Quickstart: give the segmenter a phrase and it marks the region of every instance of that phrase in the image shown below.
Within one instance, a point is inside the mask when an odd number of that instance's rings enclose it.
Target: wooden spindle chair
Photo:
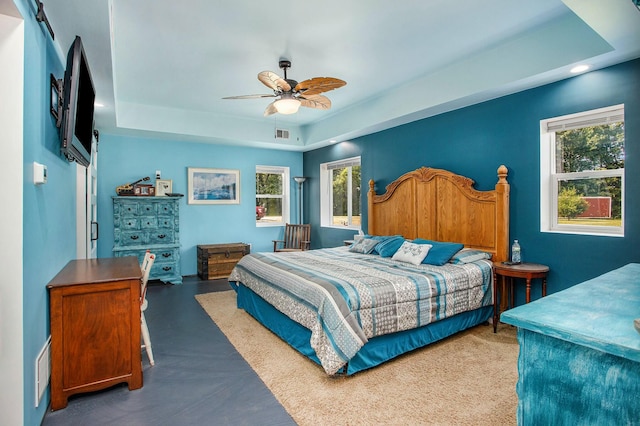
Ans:
[[[310,249],[310,242],[311,224],[286,224],[285,227],[283,240],[273,240],[274,246],[274,252],[301,251]]]

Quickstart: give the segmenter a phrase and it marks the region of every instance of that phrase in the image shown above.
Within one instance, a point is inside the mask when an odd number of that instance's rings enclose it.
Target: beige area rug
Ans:
[[[503,324],[495,335],[491,326],[481,325],[424,348],[411,352],[372,369],[361,372],[349,377],[329,377],[321,367],[300,354],[260,324],[243,310],[237,309],[235,291],[227,291],[197,295],[197,299],[209,315],[297,423],[304,425],[516,425],[516,392],[518,347],[515,330]]]

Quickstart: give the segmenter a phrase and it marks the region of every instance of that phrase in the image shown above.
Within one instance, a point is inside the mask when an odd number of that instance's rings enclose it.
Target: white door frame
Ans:
[[[76,219],[77,233],[76,250],[78,259],[97,258],[97,242],[99,235],[99,231],[97,219],[97,140],[94,135],[92,139],[91,162],[87,168],[76,163]]]
[[[33,360],[25,360],[24,322],[25,324],[23,270],[24,266],[23,245],[23,193],[23,185],[29,185],[29,169],[25,170],[23,158],[24,151],[23,116],[24,94],[24,22],[20,13],[12,1],[0,0],[0,65],[0,91],[2,95],[0,106],[0,127],[2,131],[3,154],[0,158],[0,178],[5,188],[10,188],[4,200],[3,219],[0,223],[0,234],[4,237],[0,251],[3,267],[3,276],[0,282],[0,321],[2,325],[0,333],[1,350],[0,375],[4,384],[0,390],[0,411],[4,426],[23,425],[26,412],[31,409],[33,401],[30,396],[25,402],[25,378],[32,377],[29,373],[25,373],[25,368],[31,368]],[[28,321],[35,319],[39,321],[42,316],[30,312],[27,316]],[[41,295],[33,289],[28,292],[28,296]],[[34,345],[32,338],[26,344],[28,348]]]

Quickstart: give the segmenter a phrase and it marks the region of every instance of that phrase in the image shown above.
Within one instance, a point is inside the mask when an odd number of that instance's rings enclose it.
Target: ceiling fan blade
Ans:
[[[293,91],[299,92],[303,95],[314,95],[336,89],[346,85],[345,81],[336,78],[328,77],[314,77],[314,78],[303,81],[297,84]]]
[[[254,99],[261,98],[274,97],[277,95],[273,94],[258,94],[254,95],[244,95],[236,96],[224,97],[221,99]]]
[[[286,80],[274,73],[270,71],[263,71],[258,74],[258,79],[266,86],[278,92],[286,92],[291,90],[291,86]]]
[[[264,115],[265,117],[276,113],[278,112],[275,106],[275,101],[268,105],[264,112]]]
[[[298,98],[301,103],[301,106],[318,109],[327,110],[331,108],[331,103],[330,99],[325,96],[321,95],[311,95],[309,96],[305,95]]]

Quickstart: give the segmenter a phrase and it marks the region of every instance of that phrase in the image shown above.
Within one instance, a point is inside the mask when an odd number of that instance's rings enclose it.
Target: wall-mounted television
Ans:
[[[94,111],[95,91],[88,63],[80,37],[78,35],[69,49],[63,85],[63,103],[60,128],[61,153],[70,161],[75,161],[84,166],[89,166],[91,159],[91,150],[94,122]]]

